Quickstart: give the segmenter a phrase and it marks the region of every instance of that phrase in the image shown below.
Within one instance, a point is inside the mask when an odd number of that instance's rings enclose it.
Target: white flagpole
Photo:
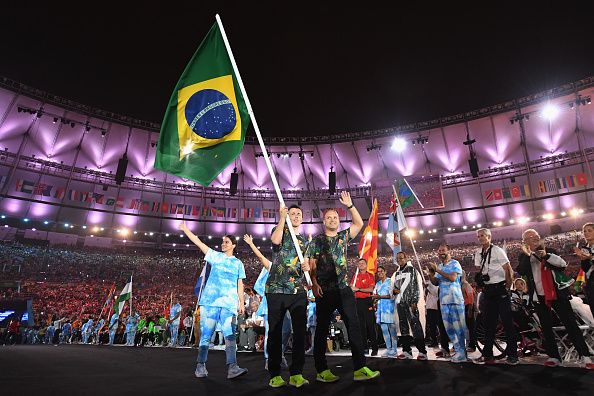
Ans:
[[[218,25],[230,59],[239,86],[245,101],[246,106],[252,122],[266,164],[276,193],[281,206],[286,206],[282,195],[265,146],[252,108],[245,89],[228,40],[220,17],[217,13],[216,15],[216,20]],[[288,214],[287,215],[286,220],[300,263],[303,264],[304,259]],[[312,285],[310,276],[308,271],[305,271],[305,275],[308,285]]]
[[[419,199],[410,185],[404,177],[403,180],[408,187],[415,198],[421,207],[422,208],[424,209],[424,207],[422,203]]]
[[[424,283],[425,281],[425,277],[423,273],[415,246],[413,241],[412,236],[408,236],[411,243],[412,248],[421,276],[423,280]],[[392,185],[397,205],[396,211],[398,211],[398,207],[402,210],[400,203],[397,192],[394,185]],[[404,213],[403,210],[402,214],[404,218]],[[398,217],[396,212],[396,214],[396,220]]]
[[[132,282],[133,278],[133,272],[132,272],[130,280],[130,287],[131,285],[130,292],[130,301],[129,299],[130,316],[132,316],[132,306],[133,290],[133,286]]]

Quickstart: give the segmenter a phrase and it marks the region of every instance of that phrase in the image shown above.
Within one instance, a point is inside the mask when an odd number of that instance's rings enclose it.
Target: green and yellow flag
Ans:
[[[192,180],[206,187],[239,155],[243,147],[246,131],[249,124],[249,115],[218,25],[215,23],[186,67],[177,84],[169,102],[160,131],[154,167],[168,173]]]

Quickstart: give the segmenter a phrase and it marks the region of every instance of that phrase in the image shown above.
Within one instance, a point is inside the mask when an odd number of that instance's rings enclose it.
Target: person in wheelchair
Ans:
[[[332,344],[336,346],[335,350],[339,350],[342,348],[349,348],[348,334],[346,326],[339,313],[335,312],[334,318],[331,322],[328,338],[334,343]]]
[[[565,328],[571,341],[580,357],[582,366],[587,369],[594,369],[594,364],[590,356],[590,351],[578,326],[569,301],[570,297],[569,289],[571,285],[563,271],[567,265],[566,261],[558,255],[555,250],[547,247],[536,230],[528,229],[522,233],[523,246],[517,270],[520,275],[526,277],[527,281],[529,301],[533,303],[541,325],[544,336],[544,344],[549,357],[545,363],[546,367],[556,367],[560,365],[561,361],[559,350],[553,329],[552,308],[556,312]]]

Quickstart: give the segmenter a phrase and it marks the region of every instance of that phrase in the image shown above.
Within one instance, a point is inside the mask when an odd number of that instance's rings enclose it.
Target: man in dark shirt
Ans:
[[[302,268],[288,227],[293,227],[301,250],[305,252],[307,243],[307,239],[299,233],[299,228],[302,222],[302,211],[299,206],[294,205],[289,208],[281,207],[279,221],[272,233],[271,239],[274,254],[265,288],[266,297],[268,304],[268,319],[269,329],[267,347],[269,357],[268,362],[268,370],[271,378],[269,385],[274,388],[286,385],[285,380],[280,376],[282,356],[282,332],[283,322],[286,312],[289,311],[291,317],[293,329],[292,360],[290,368],[290,374],[289,385],[300,387],[309,383],[302,375],[303,368],[305,361],[305,341],[307,318],[307,299],[302,280],[304,270],[309,270],[306,263]],[[284,224],[288,213],[291,224]]]
[[[334,382],[340,379],[329,370],[325,356],[326,340],[332,313],[337,309],[346,322],[349,334],[354,370],[354,380],[359,381],[367,380],[379,376],[379,371],[373,371],[365,366],[365,360],[363,342],[359,325],[354,294],[347,281],[347,266],[346,255],[348,242],[357,235],[363,226],[363,220],[353,204],[349,192],[342,191],[340,201],[350,211],[353,219],[351,227],[338,232],[340,220],[337,212],[331,209],[326,211],[324,215],[325,232],[317,236],[312,242],[309,254],[312,273],[313,292],[316,298],[317,320],[314,345],[314,357],[317,373],[316,380],[322,382]]]

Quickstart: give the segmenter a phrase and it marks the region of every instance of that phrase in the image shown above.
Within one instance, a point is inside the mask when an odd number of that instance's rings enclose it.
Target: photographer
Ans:
[[[512,283],[512,269],[508,258],[504,250],[491,243],[491,233],[489,229],[484,228],[477,230],[477,237],[481,247],[475,254],[475,266],[481,268],[475,277],[476,284],[483,289],[484,299],[482,310],[484,315],[485,333],[485,341],[482,356],[474,362],[480,364],[496,364],[493,355],[493,346],[497,324],[500,317],[505,330],[506,340],[507,363],[513,365],[518,364],[517,347],[517,335],[513,321],[509,289]]]

